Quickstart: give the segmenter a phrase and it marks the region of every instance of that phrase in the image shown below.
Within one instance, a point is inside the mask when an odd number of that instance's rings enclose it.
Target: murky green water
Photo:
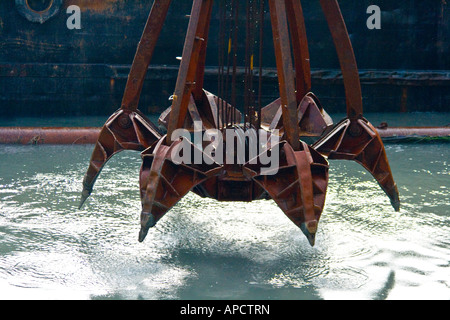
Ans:
[[[93,146],[0,146],[0,299],[256,299],[450,299],[450,144],[410,144],[406,145],[388,145],[387,150],[403,203],[402,211],[395,214],[386,197],[369,174],[356,164],[347,162],[332,162],[329,192],[315,247],[311,248],[303,235],[270,200],[251,203],[220,203],[189,195],[163,219],[142,244],[138,242],[140,203],[138,189],[139,153],[123,153],[112,160],[101,175],[93,195],[83,210],[77,210],[81,184]]]

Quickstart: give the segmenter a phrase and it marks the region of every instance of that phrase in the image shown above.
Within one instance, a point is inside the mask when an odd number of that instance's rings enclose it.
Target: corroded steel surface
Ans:
[[[58,128],[54,127],[50,128],[24,127],[0,127],[0,144],[14,144],[23,145],[32,144],[36,145],[40,144],[57,145],[93,144],[97,142],[100,130],[99,128]]]
[[[253,201],[259,199],[273,199],[281,209],[304,233],[311,245],[314,245],[320,218],[324,209],[328,178],[329,160],[342,159],[357,161],[372,174],[389,197],[395,210],[400,210],[399,195],[379,132],[363,116],[360,79],[353,50],[337,0],[320,0],[339,58],[346,92],[348,117],[335,126],[315,95],[310,93],[311,75],[306,35],[300,0],[268,1],[279,84],[280,98],[263,108],[257,104],[252,91],[247,91],[243,113],[238,110],[236,98],[236,60],[239,14],[239,1],[234,0],[224,9],[223,22],[230,21],[227,58],[222,60],[220,68],[228,61],[226,79],[223,68],[219,73],[218,96],[204,90],[203,85],[212,0],[194,0],[171,108],[161,115],[160,122],[168,131],[167,135],[161,134],[154,125],[137,110],[141,89],[160,29],[168,11],[168,1],[155,0],[130,74],[121,109],[112,116],[102,129],[83,183],[82,205],[91,194],[94,184],[106,162],[114,155],[123,150],[134,150],[142,152],[143,163],[140,175],[140,191],[142,206],[139,241],[143,241],[148,233],[190,190],[201,196],[223,201]],[[187,129],[189,133],[204,132],[209,129],[228,130],[238,134],[248,128],[255,129],[261,138],[270,137],[262,151],[250,157],[252,144],[241,144],[246,150],[242,163],[233,158],[220,162],[186,137],[172,141],[172,134],[179,129]],[[250,37],[254,27],[249,22],[256,18],[254,1],[247,3],[247,41],[246,46],[245,87],[252,88],[248,80],[253,78],[254,62],[253,48],[256,38]],[[279,161],[277,169],[269,175],[263,164],[269,154],[276,156]],[[199,154],[201,161],[176,162],[173,156],[187,143],[188,147],[182,154],[194,161]],[[300,139],[313,135],[319,139],[315,144],[309,145]],[[221,143],[238,148],[233,136],[231,142],[227,136]],[[223,32],[219,32],[224,49],[227,47]],[[279,129],[278,141],[273,136],[274,129]],[[224,79],[228,87],[222,93]],[[201,127],[196,129],[196,123],[201,123]]]
[[[0,116],[12,117],[77,116],[81,114],[99,115],[112,114],[120,105],[135,50],[153,1],[131,0],[110,0],[96,1],[88,0],[52,1],[55,8],[60,3],[59,13],[42,24],[31,22],[19,14],[18,0],[0,1],[0,31],[2,38],[0,54],[0,96],[1,101]],[[340,2],[344,17],[350,17],[347,24],[357,47],[358,64],[367,70],[360,70],[364,99],[364,111],[377,112],[406,110],[410,112],[419,111],[437,111],[448,112],[450,103],[450,31],[450,6],[448,1],[419,1],[401,0],[394,2],[384,1],[381,6],[384,15],[381,30],[369,30],[365,27],[366,9],[373,3],[368,0],[348,0]],[[190,12],[192,1],[173,0],[170,23],[164,26],[142,94],[141,111],[147,114],[161,112],[166,108],[167,96],[172,94],[173,84],[177,75],[176,56],[181,54],[184,36],[180,36],[187,23],[186,15]],[[342,77],[334,56],[334,47],[328,36],[322,37],[327,24],[321,17],[321,8],[316,1],[304,1],[305,23],[308,28],[308,34],[316,41],[309,43],[314,67],[312,77],[315,92],[323,101],[329,114],[345,110],[342,94]],[[265,104],[278,97],[276,72],[273,68],[264,78]],[[70,5],[78,5],[81,10],[81,30],[67,30],[66,22],[71,15],[65,12]],[[273,55],[271,33],[267,25],[265,35],[264,55],[268,58]],[[212,33],[207,49],[214,53],[217,49],[217,37]],[[208,68],[206,82],[210,83],[216,79],[217,68]],[[208,54],[208,66],[217,66],[215,55]],[[384,52],[385,48],[394,48],[386,59]],[[33,0],[28,3],[47,3],[51,0]],[[214,13],[212,23],[217,27],[218,15]],[[409,37],[402,37],[406,29]],[[273,61],[265,67],[274,67]]]
[[[312,146],[316,150],[327,157],[331,160],[353,160],[359,163],[371,173],[391,200],[392,205],[396,211],[400,211],[400,203],[399,194],[389,164],[382,140],[377,131],[365,118],[354,119],[349,118],[340,123],[326,136]]]
[[[23,145],[92,145],[97,143],[101,128],[91,127],[80,128],[72,127],[51,127],[47,128],[39,127],[0,127],[0,144]],[[390,127],[383,129],[377,128],[378,133],[383,140],[388,142],[391,141],[418,140],[432,138],[443,139],[450,138],[450,127]],[[308,136],[315,136],[314,132],[308,132]]]

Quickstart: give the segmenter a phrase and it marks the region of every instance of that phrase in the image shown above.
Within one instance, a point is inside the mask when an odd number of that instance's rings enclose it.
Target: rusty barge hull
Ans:
[[[49,12],[48,21],[36,22],[18,9],[23,0],[0,1],[0,116],[45,116],[108,115],[115,111],[120,104],[138,41],[153,1],[123,0],[93,1],[82,0],[52,1],[60,9]],[[383,11],[382,30],[368,30],[366,26],[367,8],[374,1],[366,0],[350,0],[341,2],[342,11],[354,43],[359,66],[366,112],[431,111],[450,111],[450,5],[444,1],[401,0],[396,2],[384,0],[376,1]],[[181,55],[183,48],[183,34],[186,30],[192,1],[174,0],[174,7],[170,9],[170,21],[163,27],[161,39],[157,45],[150,72],[148,72],[141,98],[140,110],[146,113],[162,113],[169,105],[167,97],[171,95],[177,76],[177,56]],[[321,37],[328,28],[320,16],[320,6],[314,1],[304,2],[304,8],[309,38],[313,40],[310,46],[311,55],[317,58],[312,61],[312,79],[315,91],[330,113],[339,112],[345,109],[343,83],[331,38]],[[275,65],[269,65],[264,74],[265,103],[271,101],[278,93]],[[65,11],[71,5],[77,5],[81,8],[82,30],[70,30],[65,26],[69,15]],[[266,31],[265,61],[274,61],[272,54],[270,25]],[[216,69],[207,69],[205,77],[206,86],[217,78]],[[211,23],[212,33],[218,30],[217,16],[213,15]],[[208,56],[208,66],[218,65],[214,54]],[[218,44],[212,39],[209,43],[210,52],[216,52]],[[384,50],[389,50],[389,59],[385,58]]]

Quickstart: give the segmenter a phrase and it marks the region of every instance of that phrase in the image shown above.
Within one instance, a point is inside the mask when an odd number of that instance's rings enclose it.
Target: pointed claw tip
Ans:
[[[150,228],[153,228],[156,224],[157,222],[155,217],[153,214],[149,213],[142,212],[141,215],[141,229],[139,235],[139,242],[141,242],[142,243],[145,239],[148,233]]]
[[[81,210],[84,205],[86,201],[90,196],[91,193],[88,190],[84,189],[81,195],[81,197],[79,205],[79,210]]]
[[[399,212],[401,207],[401,203],[398,195],[398,192],[395,196],[391,197],[391,204],[396,212]]]
[[[85,203],[88,198],[89,197],[82,196],[80,201],[78,209],[81,210]]]
[[[316,234],[318,226],[318,221],[314,220],[307,223],[303,223],[301,226],[301,229],[311,246],[314,247],[315,245]]]
[[[394,188],[393,186],[392,190],[389,190],[388,195],[391,201],[391,203],[396,212],[400,212],[401,203],[400,201],[400,197],[397,185],[394,182]]]
[[[395,202],[393,203],[392,204],[392,205],[396,212],[400,212],[401,207],[400,202]]]
[[[144,229],[146,228],[141,228],[141,232],[140,230],[139,235],[138,241],[141,243],[144,242],[144,241],[147,236],[148,232],[149,231]]]

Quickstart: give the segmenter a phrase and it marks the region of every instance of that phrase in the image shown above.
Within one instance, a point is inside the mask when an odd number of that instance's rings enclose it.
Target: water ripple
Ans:
[[[400,189],[403,205],[401,213],[395,213],[374,179],[355,163],[338,161],[332,163],[327,201],[317,237],[316,247],[311,248],[303,235],[271,200],[251,203],[220,203],[189,194],[152,230],[144,243],[138,243],[140,202],[138,188],[139,154],[123,153],[112,160],[102,173],[91,198],[83,210],[77,210],[81,183],[92,147],[0,147],[0,162],[9,166],[0,168],[0,282],[3,294],[31,297],[98,299],[307,299],[374,299],[425,298],[450,299],[448,273],[450,262],[450,231],[448,181],[450,147],[441,145],[419,146],[400,145],[387,147],[393,171]],[[39,159],[30,165],[29,158]]]

